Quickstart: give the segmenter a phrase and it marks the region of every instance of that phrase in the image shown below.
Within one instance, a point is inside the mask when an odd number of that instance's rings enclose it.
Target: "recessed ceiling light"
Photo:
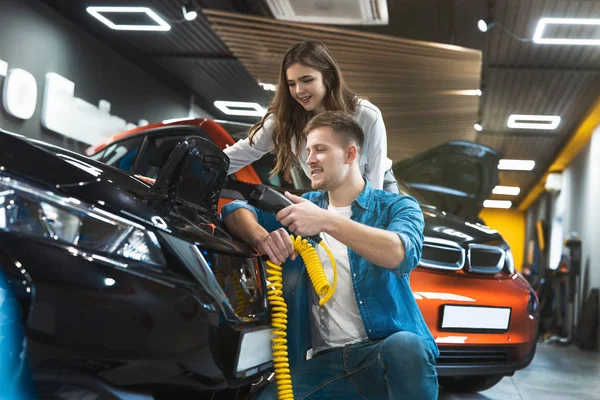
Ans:
[[[534,169],[535,165],[535,161],[531,160],[504,159],[499,160],[498,169],[501,170],[505,170],[526,171],[530,171]]]
[[[509,116],[507,123],[507,127],[515,129],[517,128],[524,129],[553,130],[557,128],[561,121],[561,117],[552,115],[524,115],[514,114]]]
[[[570,18],[541,18],[536,28],[533,38],[533,42],[540,44],[572,45],[600,45],[600,38],[596,39],[584,39],[562,38],[546,38],[542,37],[545,29],[547,25],[557,24],[560,25],[587,25],[589,26],[600,25],[600,19]]]
[[[110,28],[114,30],[139,31],[169,31],[172,27],[152,10],[147,7],[105,7],[101,6],[99,7],[87,7],[87,12],[106,25]],[[101,13],[144,13],[156,23],[155,25],[122,25],[116,24],[103,15]]]
[[[246,116],[256,116],[261,117],[266,114],[266,110],[261,106],[257,103],[253,102],[246,102],[224,101],[215,101],[214,104],[217,108],[225,114],[229,115]]]
[[[477,124],[473,124],[475,125],[473,126],[476,131],[481,132],[483,129],[482,125],[478,123],[475,123]]]
[[[495,186],[492,193],[494,194],[501,195],[511,195],[515,196],[519,194],[520,193],[520,189],[519,187],[511,186],[505,186],[497,185],[499,186]]]
[[[503,200],[485,200],[483,204],[484,208],[496,208],[507,209],[511,208],[512,204],[512,202],[511,201]]]

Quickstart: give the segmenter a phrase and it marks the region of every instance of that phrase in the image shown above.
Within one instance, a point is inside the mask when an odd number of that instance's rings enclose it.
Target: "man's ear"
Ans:
[[[352,164],[357,158],[359,156],[357,146],[353,144],[352,144],[347,147],[346,152],[346,161],[348,164]]]

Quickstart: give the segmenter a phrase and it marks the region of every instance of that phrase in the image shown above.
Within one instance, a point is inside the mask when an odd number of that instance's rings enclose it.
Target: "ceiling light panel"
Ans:
[[[506,195],[515,196],[519,194],[520,193],[520,189],[519,187],[511,186],[503,186],[497,185],[499,186],[495,186],[492,193],[494,194],[501,195]]]
[[[152,10],[147,7],[106,7],[100,6],[98,7],[87,7],[86,11],[91,15],[113,30],[136,31],[169,31],[172,27]],[[117,24],[109,19],[110,15],[114,13],[144,14],[157,24],[144,25],[146,24]]]
[[[220,101],[215,101],[214,103],[215,107],[225,114],[229,115],[246,116],[254,116],[261,117],[266,114],[266,110],[262,106],[257,103],[253,102]]]
[[[525,129],[548,130],[553,130],[557,128],[561,121],[561,116],[545,115],[528,115],[514,114],[509,116],[507,123],[507,127],[514,129]]]
[[[496,208],[507,209],[511,208],[512,204],[512,202],[511,201],[503,200],[485,200],[483,204],[484,208]]]
[[[597,37],[584,39],[572,38],[544,37],[544,32],[549,25],[589,26],[593,26],[600,27],[600,19],[570,18],[541,18],[536,28],[533,38],[533,42],[540,44],[569,45],[586,45],[595,46],[600,45],[600,35],[594,35]]]
[[[534,169],[535,165],[535,161],[531,160],[504,159],[499,160],[498,169],[503,170],[526,171],[530,171]]]
[[[387,25],[389,20],[387,4],[387,0],[346,0],[342,1],[338,0],[265,0],[273,16],[277,19],[305,23],[351,25]]]

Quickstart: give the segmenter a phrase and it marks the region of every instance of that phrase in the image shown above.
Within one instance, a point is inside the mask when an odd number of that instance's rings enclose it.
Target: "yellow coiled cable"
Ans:
[[[282,267],[267,260],[268,300],[272,314],[273,337],[272,339],[273,361],[279,400],[286,400],[294,398],[288,357],[286,333],[287,323],[287,306],[283,297]],[[290,235],[295,250],[302,258],[306,266],[308,274],[317,294],[321,297],[319,304],[323,305],[333,296],[337,283],[337,274],[335,260],[327,246],[323,243],[321,245],[331,259],[333,271],[333,286],[328,282],[320,260],[314,247],[305,239],[299,236]]]

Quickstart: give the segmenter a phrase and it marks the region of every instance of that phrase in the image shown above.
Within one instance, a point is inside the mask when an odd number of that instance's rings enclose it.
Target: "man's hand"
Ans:
[[[279,265],[286,261],[288,257],[294,260],[298,253],[295,251],[291,240],[287,231],[281,227],[279,229],[268,234],[257,241],[256,246],[261,253],[267,255],[271,262]]]
[[[327,211],[322,209],[308,200],[294,195],[288,192],[284,192],[286,197],[296,204],[288,206],[277,213],[277,220],[289,228],[290,231],[302,236],[313,236],[323,232],[328,223],[328,219],[330,215]]]

